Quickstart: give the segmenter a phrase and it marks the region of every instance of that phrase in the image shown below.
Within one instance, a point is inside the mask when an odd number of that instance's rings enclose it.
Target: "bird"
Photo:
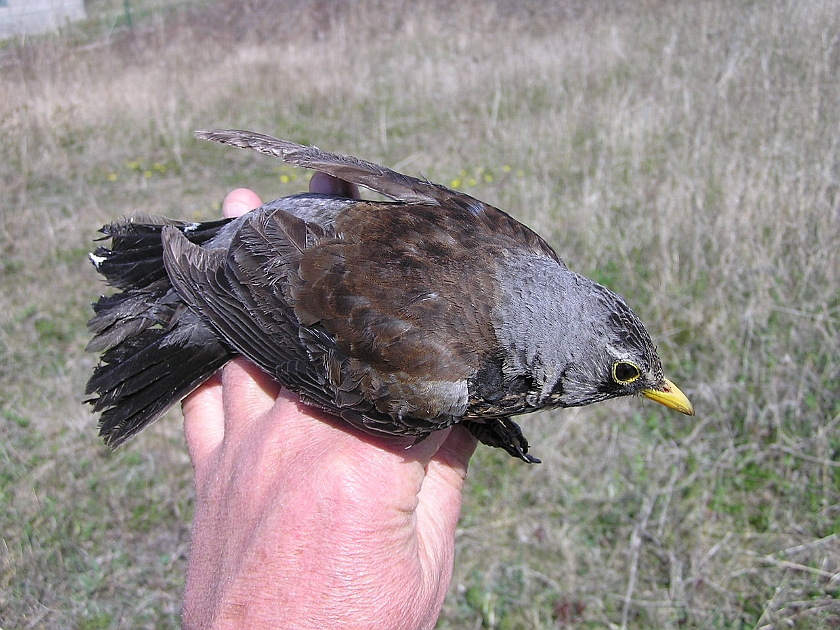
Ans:
[[[546,240],[508,214],[465,193],[373,163],[249,131],[220,129],[195,131],[196,137],[277,157],[292,165],[319,171],[378,193],[387,200],[376,201],[307,193],[279,198],[237,218],[195,223],[142,214],[105,224],[100,240],[110,240],[89,255],[94,267],[117,292],[99,297],[88,327],[93,336],[87,349],[101,354],[85,389],[94,412],[100,412],[99,431],[106,444],[114,449],[159,417],[235,357],[247,358],[306,403],[373,435],[423,439],[431,433],[460,423],[481,442],[529,463],[539,463],[514,417],[540,410],[582,406],[617,397],[641,395],[686,415],[695,415],[691,401],[663,373],[661,360],[646,328],[619,294],[569,269]]]

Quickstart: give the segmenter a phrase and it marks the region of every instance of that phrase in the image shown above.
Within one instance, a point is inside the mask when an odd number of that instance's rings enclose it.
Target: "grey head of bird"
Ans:
[[[496,308],[493,319],[502,346],[508,350],[502,367],[503,379],[526,373],[532,384],[528,408],[581,406],[620,396],[642,395],[682,413],[693,415],[693,406],[685,395],[670,381],[664,377],[661,360],[646,328],[620,295],[597,283],[550,261],[528,258],[518,264],[504,265],[499,279],[503,292],[512,297]]]

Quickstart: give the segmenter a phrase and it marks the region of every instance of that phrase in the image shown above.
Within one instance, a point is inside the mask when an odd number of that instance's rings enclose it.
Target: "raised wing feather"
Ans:
[[[280,158],[290,164],[323,172],[343,180],[354,183],[401,202],[458,208],[471,215],[493,232],[507,234],[518,240],[520,246],[528,247],[534,252],[550,257],[560,264],[565,265],[550,245],[537,234],[502,211],[468,195],[428,181],[401,174],[386,167],[352,157],[323,151],[313,146],[305,146],[259,133],[241,130],[200,130],[195,132],[196,137],[259,152]]]
[[[290,164],[324,172],[339,178],[362,186],[396,200],[411,203],[437,203],[437,185],[398,173],[385,167],[353,157],[325,152],[313,146],[308,147],[255,132],[236,130],[200,130],[195,132],[196,137],[242,148],[253,150],[280,158]]]

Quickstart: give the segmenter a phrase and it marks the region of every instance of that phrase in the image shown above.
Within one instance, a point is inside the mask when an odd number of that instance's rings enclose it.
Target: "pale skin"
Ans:
[[[452,575],[455,531],[461,507],[461,493],[476,440],[460,426],[436,432],[424,441],[378,439],[356,431],[340,421],[299,403],[296,397],[244,359],[236,359],[184,400],[185,436],[195,473],[196,501],[182,618],[183,628],[317,628],[416,629],[434,627]],[[237,189],[228,195],[222,207],[225,217],[238,216],[262,203],[252,190]],[[311,191],[358,197],[356,187],[318,172],[310,184]]]

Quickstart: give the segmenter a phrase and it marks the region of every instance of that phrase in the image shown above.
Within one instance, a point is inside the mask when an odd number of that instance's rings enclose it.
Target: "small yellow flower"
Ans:
[[[280,177],[280,181],[285,184],[285,183],[289,183],[291,181],[289,175],[285,174],[282,174]]]
[[[470,178],[468,181],[468,185],[472,187],[477,185],[477,180],[474,178]]]
[[[509,165],[505,164],[502,168],[502,169],[505,173],[509,173],[512,172],[512,167]]]
[[[152,177],[152,171],[150,170],[145,170],[143,173],[144,178],[148,179]]]
[[[492,183],[494,178],[493,178],[492,174],[488,173],[485,173],[483,177],[484,182],[490,184],[488,183]]]
[[[118,177],[117,173],[112,173],[107,174],[107,181],[112,182],[116,181]]]
[[[457,178],[455,178],[450,181],[450,188],[456,189],[460,187],[462,183],[461,179]]]

